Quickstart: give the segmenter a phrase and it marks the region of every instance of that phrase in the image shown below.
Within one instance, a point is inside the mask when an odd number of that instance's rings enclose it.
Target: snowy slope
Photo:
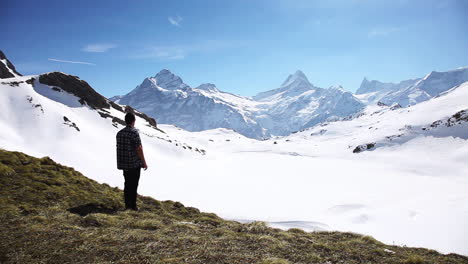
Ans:
[[[195,196],[186,190],[160,190],[165,197],[176,197],[229,218],[240,220],[262,220],[270,222],[272,226],[284,228],[298,227],[308,230],[336,230],[357,232],[371,235],[384,242],[402,245],[428,247],[443,251],[467,254],[468,190],[468,121],[466,111],[468,107],[468,82],[445,94],[409,108],[394,108],[386,106],[368,106],[358,117],[351,120],[324,123],[290,136],[258,141],[241,136],[230,130],[218,129],[193,133],[181,130],[177,134],[186,141],[193,142],[208,150],[209,154],[202,160],[187,161],[177,176],[163,180],[166,186],[190,186],[198,190]],[[375,142],[371,151],[353,152],[356,147]],[[170,128],[162,126],[165,130],[177,133]],[[144,189],[149,193],[158,193],[149,189]]]
[[[313,86],[302,72],[298,71],[287,78],[280,88],[258,94],[252,99],[220,91],[214,84],[203,84],[195,88],[191,88],[183,82],[181,78],[167,70],[163,70],[154,76],[147,78],[138,86],[127,95],[110,98],[120,103],[130,105],[152,116],[157,116],[160,123],[174,124],[190,131],[199,131],[218,128],[229,128],[251,138],[264,138],[273,135],[285,135],[331,118],[343,117],[361,110],[364,105],[350,93],[340,88],[323,89]]]
[[[44,76],[51,76],[74,80],[81,82],[78,78],[61,73],[50,73],[39,76],[27,76],[4,79],[0,79],[0,147],[9,150],[19,150],[35,156],[49,156],[62,163],[78,168],[87,175],[101,182],[115,182],[115,178],[119,178],[120,172],[116,170],[115,153],[115,136],[117,131],[123,127],[124,112],[122,107],[102,98],[103,107],[99,108],[95,106],[96,101],[83,101],[83,98],[65,91],[71,82],[64,82],[64,86],[51,86],[40,83]],[[197,151],[195,145],[190,151],[189,145],[178,141],[162,131],[154,127],[150,119],[137,112],[137,127],[140,131],[143,143],[147,146],[148,156],[162,161],[169,156],[177,157],[202,155],[201,150]],[[83,86],[79,89],[87,89]],[[84,90],[87,94],[91,92]]]

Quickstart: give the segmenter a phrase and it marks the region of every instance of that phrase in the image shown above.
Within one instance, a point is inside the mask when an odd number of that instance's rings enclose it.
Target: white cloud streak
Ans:
[[[204,41],[192,43],[187,45],[161,45],[147,46],[139,50],[137,53],[130,56],[131,58],[140,59],[155,58],[163,60],[176,60],[183,59],[193,54],[206,54],[244,47],[248,45],[248,42],[244,41],[218,40],[204,40]]]
[[[59,62],[68,63],[77,64],[92,65],[96,65],[96,64],[88,62],[76,61],[63,60],[59,59],[48,58],[49,61]]]
[[[147,47],[144,52],[141,53],[131,57],[136,58],[155,58],[163,60],[175,60],[184,59],[186,55],[186,51],[183,47],[175,46],[154,46],[150,47]]]
[[[371,38],[380,37],[384,37],[397,32],[401,31],[401,28],[394,27],[390,27],[388,28],[375,28],[368,32],[368,37]]]
[[[80,50],[87,52],[100,53],[106,52],[111,49],[116,47],[116,45],[114,44],[89,44],[87,45]]]
[[[179,16],[175,16],[177,17],[168,17],[168,21],[173,25],[179,27],[181,27],[181,23],[183,20],[183,18]]]

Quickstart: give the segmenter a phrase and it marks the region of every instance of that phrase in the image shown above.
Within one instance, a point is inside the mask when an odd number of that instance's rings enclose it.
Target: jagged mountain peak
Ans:
[[[170,90],[176,90],[180,89],[185,90],[191,88],[186,84],[185,84],[181,78],[177,75],[173,73],[169,70],[168,69],[164,69],[159,72],[153,77],[149,78],[153,82],[158,86],[165,89]]]
[[[298,95],[309,90],[317,89],[317,87],[314,87],[309,81],[305,74],[302,71],[298,70],[293,74],[290,74],[287,78],[282,84],[279,88],[259,93],[253,97],[254,100],[261,101],[268,100],[274,97],[278,97],[278,96],[283,98],[288,97],[293,97]]]
[[[290,74],[280,87],[282,87],[289,86],[294,83],[305,83],[310,84],[309,80],[308,79],[304,73],[300,70],[297,70],[294,74]]]
[[[215,84],[209,83],[204,83],[195,88],[196,89],[204,90],[209,91],[216,92],[220,90],[217,88]]]
[[[166,69],[162,69],[161,71],[156,74],[156,76],[161,75],[173,74],[170,70]]]
[[[365,77],[364,78],[362,81],[360,86],[356,92],[357,95],[361,94],[383,90],[389,89],[391,87],[395,85],[396,84],[391,83],[387,83],[381,82],[377,80],[370,80]]]
[[[342,85],[338,84],[337,84],[330,86],[329,89],[336,90],[338,90],[345,91]]]

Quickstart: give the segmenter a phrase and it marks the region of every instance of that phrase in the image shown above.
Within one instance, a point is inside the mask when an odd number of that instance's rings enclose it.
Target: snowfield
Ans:
[[[352,118],[321,124],[289,136],[260,141],[248,138],[228,129],[215,129],[199,132],[189,132],[171,125],[158,125],[160,131],[148,126],[145,120],[138,118],[136,125],[140,132],[149,169],[142,172],[139,193],[163,200],[175,200],[224,217],[241,221],[261,220],[269,222],[272,226],[284,228],[298,227],[308,230],[331,230],[348,231],[371,235],[385,243],[430,248],[446,253],[452,252],[468,255],[468,122],[464,121],[463,116],[446,126],[447,119],[468,108],[468,82],[440,96],[407,108],[371,105]],[[38,82],[37,75],[0,79],[0,147],[9,150],[21,151],[34,156],[48,156],[61,163],[69,166],[102,183],[123,188],[123,175],[116,169],[115,135],[123,126],[101,116],[96,110],[77,102],[80,98]],[[111,107],[110,114],[123,119],[124,114]],[[356,153],[352,153],[359,145],[371,146]],[[26,81],[33,77],[37,78],[32,85]],[[439,119],[439,125],[431,127]]]

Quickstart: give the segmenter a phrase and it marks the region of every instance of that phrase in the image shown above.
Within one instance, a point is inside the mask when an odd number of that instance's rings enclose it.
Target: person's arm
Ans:
[[[140,144],[137,148],[137,154],[140,159],[141,160],[143,164],[142,167],[146,170],[148,167],[144,156],[142,144],[141,146]]]
[[[138,146],[136,148],[137,155],[140,159],[142,163],[142,166],[146,171],[147,167],[148,167],[144,156],[143,149],[140,137],[138,132],[137,131],[134,135],[133,139],[132,139],[134,146]]]

